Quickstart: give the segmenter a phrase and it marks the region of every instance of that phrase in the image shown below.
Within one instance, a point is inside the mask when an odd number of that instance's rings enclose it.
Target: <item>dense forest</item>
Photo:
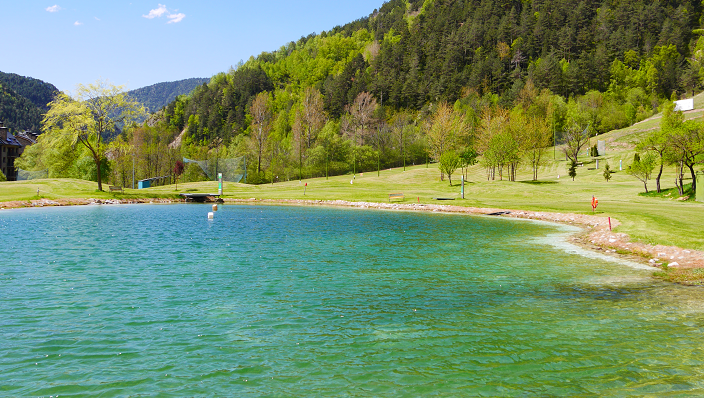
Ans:
[[[208,86],[199,87],[190,98],[183,98],[168,106],[168,116],[181,129],[192,116],[199,116],[193,134],[227,138],[244,132],[249,127],[245,119],[246,107],[259,91],[268,91],[297,101],[305,87],[314,87],[322,93],[326,114],[337,119],[360,92],[369,91],[381,105],[394,109],[420,110],[428,104],[444,101],[454,103],[468,89],[498,96],[498,103],[507,107],[513,106],[527,79],[539,89],[545,88],[564,98],[582,95],[590,91],[610,92],[619,103],[628,102],[635,108],[641,105],[652,107],[653,99],[666,98],[699,88],[703,55],[697,43],[702,5],[698,2],[666,1],[662,2],[582,1],[578,3],[559,1],[443,1],[393,0],[367,18],[289,43],[277,51],[260,54],[235,70],[215,77]]]
[[[37,79],[21,76],[16,74],[0,72],[0,122],[15,131],[21,131],[26,130],[38,132],[41,127],[42,116],[48,109],[48,103],[52,101],[58,90],[55,86]]]
[[[138,179],[173,173],[175,160],[184,157],[200,160],[246,156],[250,183],[374,170],[432,160],[440,163],[441,179],[453,165],[468,165],[480,160],[487,170],[487,178],[515,179],[517,167],[532,167],[535,180],[544,147],[564,143],[566,157],[574,161],[586,138],[635,123],[659,112],[664,105],[701,89],[704,79],[703,3],[677,0],[654,1],[470,0],[390,0],[365,18],[284,44],[278,50],[262,53],[218,75],[160,109],[143,125],[125,129],[108,151],[114,180],[125,182],[126,165],[136,158]],[[671,148],[668,163],[701,163],[702,154]],[[186,180],[205,178],[192,163],[186,167]],[[671,130],[670,135],[697,133],[704,130],[690,126]]]
[[[211,79],[203,78],[191,78],[178,81],[157,83],[156,84],[129,91],[127,94],[141,103],[150,111],[156,111],[173,101],[179,95],[190,93],[197,86],[207,82]]]

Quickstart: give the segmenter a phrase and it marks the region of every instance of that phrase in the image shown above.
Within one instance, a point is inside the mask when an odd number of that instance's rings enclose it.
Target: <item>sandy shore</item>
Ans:
[[[678,268],[704,268],[704,251],[688,250],[674,246],[653,245],[630,241],[629,235],[622,233],[614,233],[610,230],[609,217],[590,215],[526,211],[494,208],[481,208],[434,204],[354,202],[339,200],[330,201],[320,200],[270,200],[248,199],[224,199],[225,203],[272,204],[351,207],[393,210],[420,211],[492,215],[508,218],[518,218],[547,221],[577,226],[582,228],[583,232],[572,237],[572,241],[586,248],[650,265],[654,268],[663,264]],[[113,204],[160,203],[176,203],[182,201],[167,199],[131,199],[127,200],[109,199],[59,199],[55,200],[41,199],[29,201],[0,202],[0,210],[5,209],[31,207]],[[621,223],[612,217],[610,220],[611,228],[615,228]]]

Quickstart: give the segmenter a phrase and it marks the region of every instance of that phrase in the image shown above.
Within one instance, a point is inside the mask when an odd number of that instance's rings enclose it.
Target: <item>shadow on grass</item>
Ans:
[[[520,183],[534,185],[545,185],[558,184],[558,182],[554,181],[517,181]]]
[[[684,184],[684,193],[683,197],[689,197],[686,199],[681,199],[677,188],[662,189],[659,194],[654,188],[648,192],[641,192],[637,195],[647,197],[654,197],[672,200],[678,200],[682,201],[691,202],[695,201],[695,193],[692,189],[692,184]]]

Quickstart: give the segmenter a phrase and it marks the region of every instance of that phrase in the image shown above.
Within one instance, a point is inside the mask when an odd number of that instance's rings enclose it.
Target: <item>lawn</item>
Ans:
[[[225,182],[223,195],[228,198],[336,200],[386,202],[390,193],[402,192],[405,196],[404,202],[436,203],[466,206],[571,213],[591,213],[591,199],[594,194],[599,200],[596,214],[614,217],[623,223],[616,231],[629,234],[633,239],[647,243],[673,245],[704,251],[704,235],[701,231],[701,222],[704,218],[704,203],[678,200],[674,197],[653,197],[638,195],[645,190],[642,183],[618,169],[619,159],[629,163],[632,155],[627,151],[613,153],[600,160],[600,169],[595,169],[595,162],[586,156],[574,182],[566,175],[566,161],[552,161],[540,170],[539,181],[533,182],[528,167],[518,174],[518,182],[502,181],[487,181],[485,170],[479,165],[471,167],[465,187],[465,199],[461,199],[460,174],[453,175],[453,186],[446,180],[440,181],[437,166],[433,164],[408,167],[405,172],[400,168],[381,171],[380,177],[375,171],[360,174],[353,180],[351,175],[308,179],[255,186]],[[144,191],[162,194],[189,192],[217,192],[217,182],[180,184],[177,192],[174,186],[155,187]],[[663,188],[674,187],[674,170],[667,168],[662,180]],[[610,182],[603,179],[603,167],[607,160],[615,171]],[[438,197],[456,199],[453,201],[436,201]],[[652,190],[656,187],[654,181],[648,184]]]
[[[567,164],[562,153],[551,148],[545,154],[545,165],[540,168],[538,181],[531,181],[532,173],[528,165],[520,167],[516,182],[495,180],[488,182],[485,168],[479,165],[470,167],[465,188],[465,200],[460,195],[460,171],[453,175],[453,186],[446,180],[440,181],[437,165],[432,164],[382,170],[378,177],[376,171],[359,174],[354,178],[350,175],[306,179],[261,185],[253,185],[225,182],[224,197],[229,198],[337,200],[387,202],[389,193],[403,192],[406,202],[437,203],[466,206],[569,213],[591,213],[591,197],[596,196],[600,202],[596,213],[618,219],[623,223],[615,231],[627,233],[635,240],[647,243],[670,245],[704,251],[704,235],[700,226],[704,218],[704,204],[671,196],[648,196],[639,194],[645,191],[643,184],[624,172],[633,159],[636,139],[659,126],[659,114],[652,118],[625,129],[612,131],[592,139],[591,146],[599,140],[606,141],[607,154],[598,158],[599,169],[595,159],[584,153],[574,181],[567,176]],[[138,198],[176,198],[181,193],[215,193],[218,188],[218,182],[201,182],[157,187],[139,190],[125,189],[124,193],[99,192],[95,182],[71,179],[47,179],[29,181],[0,183],[0,201],[71,198],[123,199]],[[661,183],[663,188],[674,188],[674,167],[666,167]],[[602,171],[607,162],[614,172],[611,181],[605,182]],[[695,104],[703,102],[704,96],[696,96]],[[454,199],[454,201],[436,201],[437,197]],[[648,188],[655,189],[655,181],[650,181]]]

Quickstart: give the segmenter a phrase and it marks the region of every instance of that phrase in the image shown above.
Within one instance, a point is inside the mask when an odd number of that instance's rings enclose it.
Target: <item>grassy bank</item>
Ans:
[[[470,168],[465,186],[465,199],[461,199],[460,174],[453,176],[453,185],[439,179],[439,172],[436,165],[419,165],[408,167],[406,171],[399,168],[381,171],[380,177],[376,172],[359,173],[353,181],[351,175],[299,180],[263,185],[251,185],[226,182],[224,188],[225,197],[229,198],[337,200],[387,202],[389,193],[402,192],[405,196],[404,202],[441,203],[465,206],[588,214],[592,212],[591,201],[592,195],[600,199],[596,214],[617,218],[623,224],[615,231],[629,234],[632,239],[646,243],[668,245],[704,251],[704,236],[701,232],[701,222],[704,211],[704,204],[671,196],[650,196],[638,195],[645,190],[641,182],[618,170],[619,160],[629,161],[629,149],[625,148],[621,151],[615,151],[600,160],[600,169],[595,169],[595,160],[585,157],[574,181],[567,177],[565,160],[552,161],[542,168],[537,182],[530,181],[530,169],[519,173],[517,182],[501,181],[487,181],[485,170],[479,165]],[[98,192],[96,183],[70,179],[48,179],[29,181],[0,183],[0,201],[26,201],[35,199],[88,198],[106,199],[155,198],[177,198],[181,192],[206,193],[217,192],[217,182],[200,182],[157,187],[139,190],[125,189],[125,193]],[[608,183],[603,178],[603,165],[607,160],[616,172]],[[663,187],[670,188],[675,184],[673,170],[667,169],[663,179]],[[455,199],[452,201],[436,201],[438,197]]]

